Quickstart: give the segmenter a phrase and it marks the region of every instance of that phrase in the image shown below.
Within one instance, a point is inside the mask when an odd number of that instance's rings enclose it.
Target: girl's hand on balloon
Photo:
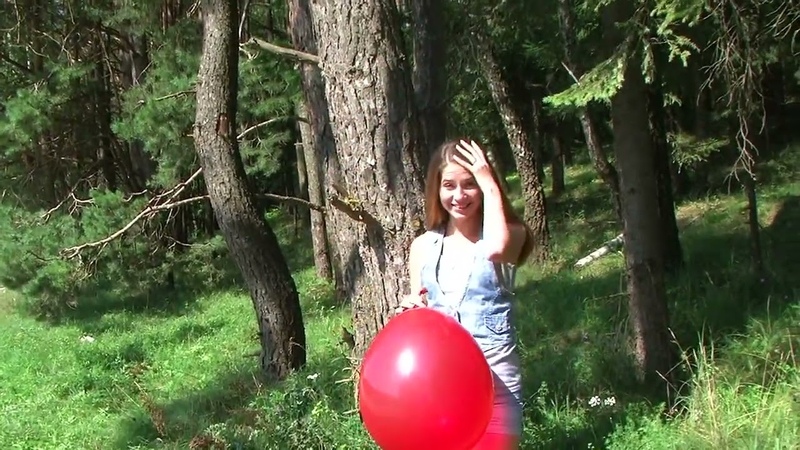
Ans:
[[[403,297],[399,306],[394,310],[398,314],[406,310],[411,309],[418,307],[427,307],[427,300],[425,297],[425,290],[419,294],[410,294]]]

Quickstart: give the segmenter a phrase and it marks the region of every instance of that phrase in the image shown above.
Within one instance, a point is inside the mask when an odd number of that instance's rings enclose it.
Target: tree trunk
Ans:
[[[537,160],[532,136],[527,132],[523,116],[511,96],[509,83],[498,64],[489,37],[478,33],[478,57],[482,72],[504,125],[513,153],[521,183],[522,195],[525,201],[525,221],[531,228],[535,242],[532,256],[535,261],[542,261],[549,256],[549,233],[546,209],[546,202],[544,190],[540,176],[541,170],[541,161]]]
[[[559,132],[561,127],[555,125],[550,136],[553,150],[551,160],[551,191],[553,197],[560,197],[565,191],[565,142],[561,133]]]
[[[302,63],[300,67],[300,76],[308,123],[311,129],[310,138],[319,169],[321,190],[320,196],[325,198],[327,208],[324,223],[329,259],[339,299],[348,299],[355,290],[364,266],[357,253],[356,237],[350,232],[350,217],[330,206],[327,197],[340,194],[338,188],[344,184],[332,130],[327,98],[325,92],[325,83],[320,69],[317,65]],[[317,43],[313,28],[313,20],[308,0],[289,0],[289,23],[294,48],[311,54],[317,54]]]
[[[672,356],[669,342],[666,291],[664,283],[664,268],[661,249],[661,227],[659,222],[658,189],[655,168],[655,155],[648,129],[645,86],[638,58],[632,58],[627,64],[623,85],[612,100],[612,118],[614,134],[614,147],[620,178],[622,213],[624,223],[625,253],[629,310],[635,341],[635,355],[640,377],[648,384],[660,380],[659,374],[666,376],[672,366]]]
[[[613,206],[616,218],[621,221],[621,212],[619,179],[616,169],[609,161],[598,134],[594,119],[588,107],[582,107],[579,111],[579,117],[588,150],[594,166],[598,174],[611,192]],[[560,29],[564,47],[564,54],[565,64],[575,78],[580,79],[584,70],[574,58],[576,44],[574,38],[577,34],[574,22],[574,13],[572,0],[559,0],[559,9]]]
[[[615,157],[619,176],[625,244],[624,248],[629,302],[629,312],[635,345],[635,357],[638,377],[647,385],[663,388],[664,379],[670,380],[674,357],[670,343],[667,298],[664,280],[664,263],[661,248],[661,226],[659,222],[658,184],[655,169],[656,156],[650,133],[647,106],[647,89],[641,69],[641,55],[636,53],[627,60],[622,86],[611,100],[611,107]],[[617,34],[615,23],[630,20],[632,5],[628,2],[617,2],[609,7],[609,35]],[[672,385],[667,381],[667,390]]]
[[[543,149],[544,144],[543,121],[546,120],[544,114],[543,99],[545,95],[540,88],[531,87],[532,96],[531,101],[531,116],[530,131],[528,132],[533,150],[533,157],[538,171],[537,175],[542,184],[545,179]]]
[[[673,196],[670,148],[667,140],[663,92],[660,83],[660,76],[657,72],[653,85],[648,87],[648,109],[651,134],[655,155],[654,168],[657,179],[659,215],[662,233],[661,243],[665,270],[669,273],[677,272],[683,265],[683,255],[675,211],[675,204]],[[656,54],[660,54],[660,49],[655,49]],[[657,66],[656,71],[661,70]]]
[[[312,129],[304,102],[298,102],[298,115],[301,119],[299,123],[301,138],[301,148],[305,163],[305,169],[307,173],[307,189],[309,201],[314,204],[324,204],[323,190],[320,159],[318,154],[315,150],[315,138],[312,134]],[[310,229],[315,267],[318,276],[325,279],[330,279],[332,274],[326,229],[326,217],[321,211],[311,210],[310,215]]]
[[[309,199],[309,193],[308,170],[303,145],[302,129],[308,125],[303,122],[303,111],[299,110],[299,105],[296,105],[295,112],[298,118],[297,129],[299,133],[295,133],[294,144],[295,175],[293,178],[292,183],[295,190],[294,196],[307,200]],[[292,209],[294,219],[294,233],[295,237],[299,236],[301,227],[305,226],[310,223],[310,209],[295,204]]]
[[[384,326],[403,294],[408,292],[408,251],[411,243],[421,230],[423,178],[419,156],[420,135],[409,69],[402,51],[398,12],[394,1],[378,0],[371,2],[342,0],[334,2],[315,2],[311,4],[320,59],[326,81],[325,85],[333,133],[343,177],[335,204],[345,210],[351,207],[350,215],[361,222],[350,224],[350,234],[354,236],[363,269],[357,284],[348,286],[352,301],[356,354],[361,356],[376,333]]]
[[[446,135],[446,104],[445,100],[446,88],[446,72],[445,68],[446,54],[444,32],[443,3],[439,0],[411,0],[414,37],[413,42],[414,63],[412,78],[422,131],[422,145],[424,153],[421,154],[423,164],[427,167],[429,156],[436,148],[444,142]]]
[[[759,130],[760,120],[755,112],[748,114],[754,108],[744,99],[738,99],[737,125],[732,128],[733,137],[732,141],[737,143],[739,153],[735,169],[740,177],[747,202],[747,219],[750,243],[751,270],[756,278],[763,279],[765,275],[761,240],[760,225],[758,215],[757,193],[755,173],[756,169],[756,158],[760,148],[764,146],[765,136]]]
[[[753,170],[752,166],[742,174],[744,191],[747,199],[748,225],[750,240],[751,268],[754,275],[759,279],[763,280],[765,274],[763,261],[760,228],[758,213],[757,195],[756,188],[755,179],[748,170]]]
[[[237,0],[204,0],[201,7],[203,15],[203,46],[197,84],[197,107],[194,134],[197,152],[203,169],[210,202],[233,259],[240,271],[249,289],[257,317],[262,348],[261,367],[267,374],[280,379],[304,365],[306,358],[304,326],[296,287],[280,249],[276,237],[265,219],[258,214],[239,151],[236,135],[236,100],[238,85]]]

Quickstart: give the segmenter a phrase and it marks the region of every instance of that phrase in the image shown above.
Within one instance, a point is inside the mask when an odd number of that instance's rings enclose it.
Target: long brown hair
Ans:
[[[453,162],[452,156],[457,153],[456,145],[460,142],[457,138],[444,143],[433,153],[429,162],[425,188],[425,228],[430,231],[439,229],[448,223],[449,215],[442,205],[439,194],[442,178],[442,172],[448,163]],[[501,182],[497,170],[489,163],[493,179],[496,183],[500,192],[504,214],[507,222],[523,225],[526,231],[526,238],[517,261],[517,265],[521,265],[526,261],[533,249],[533,237],[530,228],[519,217],[515,212]],[[481,206],[481,214],[483,214],[483,206]]]

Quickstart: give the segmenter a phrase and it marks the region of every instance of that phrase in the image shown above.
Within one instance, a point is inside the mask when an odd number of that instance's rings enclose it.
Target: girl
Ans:
[[[410,248],[409,265],[411,294],[404,297],[397,312],[414,307],[431,307],[453,316],[471,333],[483,351],[494,374],[495,400],[493,414],[484,436],[474,450],[513,450],[518,448],[522,425],[522,413],[519,357],[517,352],[515,331],[512,326],[512,301],[516,268],[527,259],[532,249],[530,230],[515,214],[494,170],[488,162],[481,148],[473,141],[446,142],[432,156],[426,182],[425,224],[427,232],[415,239]]]

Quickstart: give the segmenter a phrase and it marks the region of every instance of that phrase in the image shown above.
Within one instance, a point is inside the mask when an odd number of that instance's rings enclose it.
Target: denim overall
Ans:
[[[492,263],[486,256],[482,238],[474,245],[472,255],[447,255],[443,245],[444,236],[441,230],[426,232],[423,236],[427,250],[421,271],[421,284],[427,291],[428,306],[456,318],[472,335],[484,353],[493,372],[495,388],[495,408],[487,432],[519,435],[521,431],[521,394],[519,358],[516,348],[516,337],[512,322],[512,304],[515,269],[513,265]]]

